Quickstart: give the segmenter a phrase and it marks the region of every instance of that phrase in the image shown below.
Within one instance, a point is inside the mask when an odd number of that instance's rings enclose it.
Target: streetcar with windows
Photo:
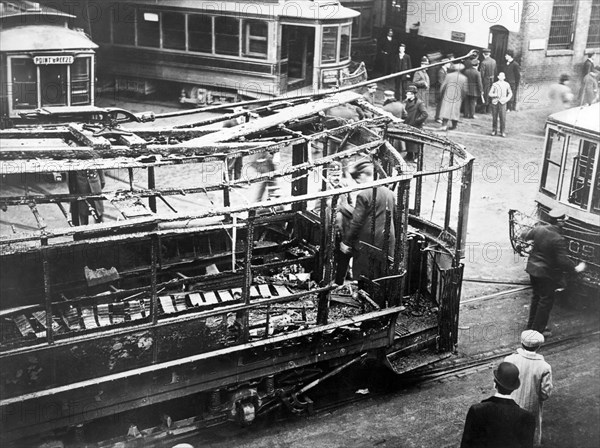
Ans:
[[[569,256],[576,262],[586,262],[587,270],[580,275],[579,289],[581,294],[589,296],[600,287],[600,183],[599,160],[600,130],[600,103],[574,108],[552,114],[547,118],[544,154],[541,163],[541,176],[536,199],[536,212],[532,217],[515,210],[510,211],[511,241],[515,250],[523,255],[529,252],[530,244],[521,238],[523,231],[540,221],[547,221],[549,211],[556,207],[563,208],[567,217],[564,232],[568,247]]]
[[[28,114],[45,107],[85,107],[94,105],[95,53],[97,46],[82,30],[71,27],[75,16],[36,2],[18,0],[4,1],[0,1],[0,61],[2,82],[0,88],[0,125],[9,126],[13,119],[18,119],[21,114]]]
[[[365,65],[351,61],[352,22],[359,16],[358,12],[343,6],[338,1],[258,2],[163,1],[131,0],[122,2],[98,3],[91,29],[92,38],[100,45],[98,52],[98,67],[100,83],[114,89],[117,94],[130,93],[144,96],[160,91],[176,98],[182,103],[196,106],[254,98],[270,98],[302,89],[314,91],[360,81],[366,79]]]
[[[308,411],[312,387],[367,359],[400,374],[453,353],[458,339],[458,320],[473,160],[465,148],[436,134],[413,128],[364,100],[361,94],[348,91],[329,96],[288,98],[179,126],[161,127],[159,115],[154,123],[86,123],[1,130],[0,167],[5,174],[0,196],[0,318],[0,409],[2,416],[1,446],[93,445],[98,446],[155,446],[201,428],[232,420],[244,425],[278,410]],[[383,248],[361,241],[361,251],[382,269],[354,283],[334,284],[337,205],[368,189],[389,188],[396,204],[385,212]],[[73,175],[103,170],[107,182],[101,191],[71,190],[71,183],[49,185],[39,181],[38,174],[57,170]],[[429,171],[421,161],[410,170],[388,137],[424,144],[422,155],[442,162]],[[347,175],[343,184],[334,184],[333,162],[342,167],[369,160],[375,169],[374,180],[357,184]],[[75,225],[74,213],[78,213],[96,208],[87,225]],[[341,118],[340,107],[362,112],[358,121]],[[229,160],[242,159],[242,174],[230,176]],[[218,127],[239,116],[245,117],[232,127]],[[435,207],[437,192],[446,199]]]

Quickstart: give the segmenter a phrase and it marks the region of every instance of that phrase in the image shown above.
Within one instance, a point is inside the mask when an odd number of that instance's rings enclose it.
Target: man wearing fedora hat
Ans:
[[[513,391],[511,395],[517,404],[526,410],[530,411],[536,418],[536,427],[534,441],[534,446],[541,446],[542,432],[542,408],[543,402],[549,398],[553,388],[551,367],[545,360],[543,355],[536,353],[537,351],[544,342],[544,336],[540,333],[534,330],[527,330],[521,333],[521,348],[517,349],[516,353],[507,356],[504,361],[513,363],[517,366],[520,372],[520,379],[521,383],[520,387]]]
[[[554,302],[556,290],[564,285],[564,275],[575,274],[585,269],[585,264],[581,263],[577,266],[569,259],[566,241],[562,233],[566,218],[564,210],[558,206],[548,212],[548,223],[539,224],[523,234],[523,239],[533,241],[532,249],[527,262],[526,271],[530,276],[533,292],[527,328],[535,330],[541,333],[545,331]]]
[[[376,188],[369,188],[361,190],[357,195],[351,220],[340,245],[340,251],[349,258],[354,255],[352,271],[354,279],[359,281],[359,288],[368,290],[370,289],[361,278],[363,276],[367,279],[372,280],[383,276],[388,257],[393,255],[395,244],[394,217],[394,197],[392,191],[384,185]],[[351,167],[350,172],[351,177],[359,184],[368,183],[374,181],[374,168],[372,162],[368,160],[361,160]],[[386,226],[388,212],[391,218],[389,228]]]
[[[466,418],[461,445],[461,448],[529,448],[533,446],[533,442],[535,427],[535,421],[532,413],[521,408],[512,398],[510,394],[520,386],[518,366],[509,362],[503,362],[493,371],[495,387],[497,391],[494,396],[470,407]]]

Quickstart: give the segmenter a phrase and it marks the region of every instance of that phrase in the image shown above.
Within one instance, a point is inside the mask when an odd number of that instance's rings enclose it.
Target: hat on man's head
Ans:
[[[496,381],[499,385],[505,389],[512,391],[518,389],[520,386],[519,373],[519,369],[515,364],[508,362],[503,362],[499,364],[498,369],[494,369],[493,374]]]
[[[399,49],[400,47],[404,47],[405,49],[406,45],[404,43],[400,43],[399,45]]]
[[[342,171],[342,164],[338,161],[332,161],[328,166],[327,168],[329,172],[338,172]]]
[[[370,160],[363,159],[359,161],[350,167],[349,173],[353,179],[358,178],[362,173],[373,174],[373,166]]]
[[[521,344],[525,347],[533,348],[538,347],[545,342],[544,335],[534,330],[526,330],[521,333]]]
[[[555,207],[548,212],[548,216],[553,219],[564,219],[566,215],[565,210],[561,207]]]
[[[391,97],[395,95],[395,92],[391,90],[385,90],[384,92],[384,96],[388,96]]]
[[[417,86],[413,84],[412,84],[408,86],[406,90],[407,94],[408,92],[415,93],[415,95],[418,91]]]
[[[482,53],[485,54],[491,54],[491,50],[490,48],[486,48],[482,50]]]
[[[377,86],[377,83],[371,83],[367,85],[367,88],[377,88],[378,84]]]
[[[424,55],[421,59],[421,63],[428,63],[429,61],[429,59],[425,56]]]

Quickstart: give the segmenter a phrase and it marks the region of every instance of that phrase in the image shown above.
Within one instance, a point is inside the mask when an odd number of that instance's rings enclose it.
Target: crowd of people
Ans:
[[[459,63],[453,62],[455,55],[449,54],[440,61],[444,64],[429,69],[430,60],[425,54],[420,60],[422,70],[404,74],[394,78],[394,95],[396,100],[408,104],[410,100],[407,93],[416,88],[416,96],[428,109],[435,110],[435,121],[440,124],[443,131],[456,129],[462,115],[463,119],[476,119],[476,113],[492,114],[492,136],[506,137],[506,112],[517,111],[521,78],[521,68],[512,50],[507,50],[502,61],[496,61],[491,55],[491,49],[485,48],[480,51],[481,55],[465,59]],[[550,87],[548,95],[554,110],[560,110],[580,105],[589,105],[598,101],[598,79],[600,72],[600,67],[594,64],[594,53],[589,53],[582,67],[579,95],[575,96],[571,91],[569,74],[560,75],[558,83]],[[414,69],[411,58],[404,43],[399,43],[395,40],[393,30],[389,29],[386,34],[379,42],[374,71],[376,75],[386,75]],[[431,89],[435,93],[430,96]]]

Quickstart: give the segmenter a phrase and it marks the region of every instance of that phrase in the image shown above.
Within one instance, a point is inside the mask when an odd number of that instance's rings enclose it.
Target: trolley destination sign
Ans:
[[[68,64],[72,64],[74,61],[74,56],[70,55],[56,55],[52,56],[36,56],[32,59],[35,65],[47,65]]]

